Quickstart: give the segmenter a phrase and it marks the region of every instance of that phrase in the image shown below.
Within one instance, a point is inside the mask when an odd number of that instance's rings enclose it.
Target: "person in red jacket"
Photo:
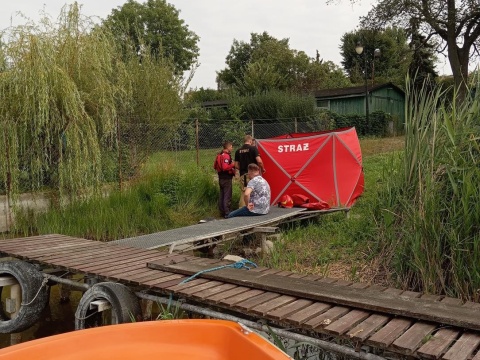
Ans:
[[[216,168],[218,173],[218,177],[220,190],[218,205],[219,210],[222,217],[226,218],[229,214],[231,210],[232,188],[232,179],[235,174],[235,164],[232,159],[231,154],[233,148],[233,144],[229,141],[225,141],[223,145],[223,150],[217,155],[216,162]]]

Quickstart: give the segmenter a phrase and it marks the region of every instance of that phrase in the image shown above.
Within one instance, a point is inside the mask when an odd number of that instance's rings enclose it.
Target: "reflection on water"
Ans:
[[[70,295],[70,301],[65,303],[60,303],[60,286],[52,286],[50,293],[50,301],[43,312],[40,320],[30,328],[18,334],[0,334],[0,348],[6,347],[18,343],[53,335],[75,330],[74,321],[76,308],[82,295],[82,292],[76,291],[72,291]]]

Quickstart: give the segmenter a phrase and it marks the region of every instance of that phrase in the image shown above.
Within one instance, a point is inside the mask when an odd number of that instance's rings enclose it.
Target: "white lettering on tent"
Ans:
[[[309,149],[309,143],[302,143],[304,144],[300,144],[294,145],[296,144],[288,145],[278,145],[277,151],[279,152],[277,153],[289,152],[293,152],[308,151]]]

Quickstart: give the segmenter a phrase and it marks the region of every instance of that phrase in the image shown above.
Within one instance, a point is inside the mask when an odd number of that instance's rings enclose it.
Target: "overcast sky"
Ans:
[[[215,88],[216,71],[225,68],[225,59],[234,40],[249,42],[251,32],[259,33],[266,31],[272,36],[278,39],[289,38],[290,48],[306,52],[311,57],[315,57],[316,49],[325,61],[329,60],[341,66],[341,57],[339,51],[340,40],[343,34],[357,29],[360,16],[366,15],[372,4],[373,0],[361,0],[358,4],[352,5],[349,0],[334,0],[332,5],[326,5],[326,0],[169,0],[180,12],[180,17],[200,38],[200,64],[190,85],[194,88]],[[25,21],[16,12],[20,12],[36,22],[43,11],[53,19],[57,18],[63,5],[73,3],[73,1],[57,0],[15,0],[2,2],[2,9],[0,13],[0,28],[4,29],[12,24],[16,25]],[[83,15],[105,18],[115,8],[124,4],[126,0],[80,0]],[[442,63],[436,67],[440,74],[449,73],[449,68]]]

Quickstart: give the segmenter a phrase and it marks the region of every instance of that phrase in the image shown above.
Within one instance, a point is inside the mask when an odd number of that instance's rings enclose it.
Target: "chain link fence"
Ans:
[[[322,131],[330,128],[330,124],[324,121],[292,118],[293,119],[268,119],[244,121],[243,120],[201,121],[194,119],[189,119],[180,124],[160,125],[131,122],[119,125],[117,154],[110,154],[110,160],[106,156],[105,165],[106,170],[104,176],[106,181],[111,181],[115,179],[121,183],[135,175],[141,165],[148,161],[155,161],[155,157],[159,157],[159,161],[167,161],[181,165],[195,165],[210,168],[214,153],[220,150],[224,141],[232,141],[235,147],[241,146],[245,135],[250,134],[255,138],[264,139],[295,132],[303,132]],[[117,174],[109,172],[108,161],[115,162],[110,168],[116,168]]]

